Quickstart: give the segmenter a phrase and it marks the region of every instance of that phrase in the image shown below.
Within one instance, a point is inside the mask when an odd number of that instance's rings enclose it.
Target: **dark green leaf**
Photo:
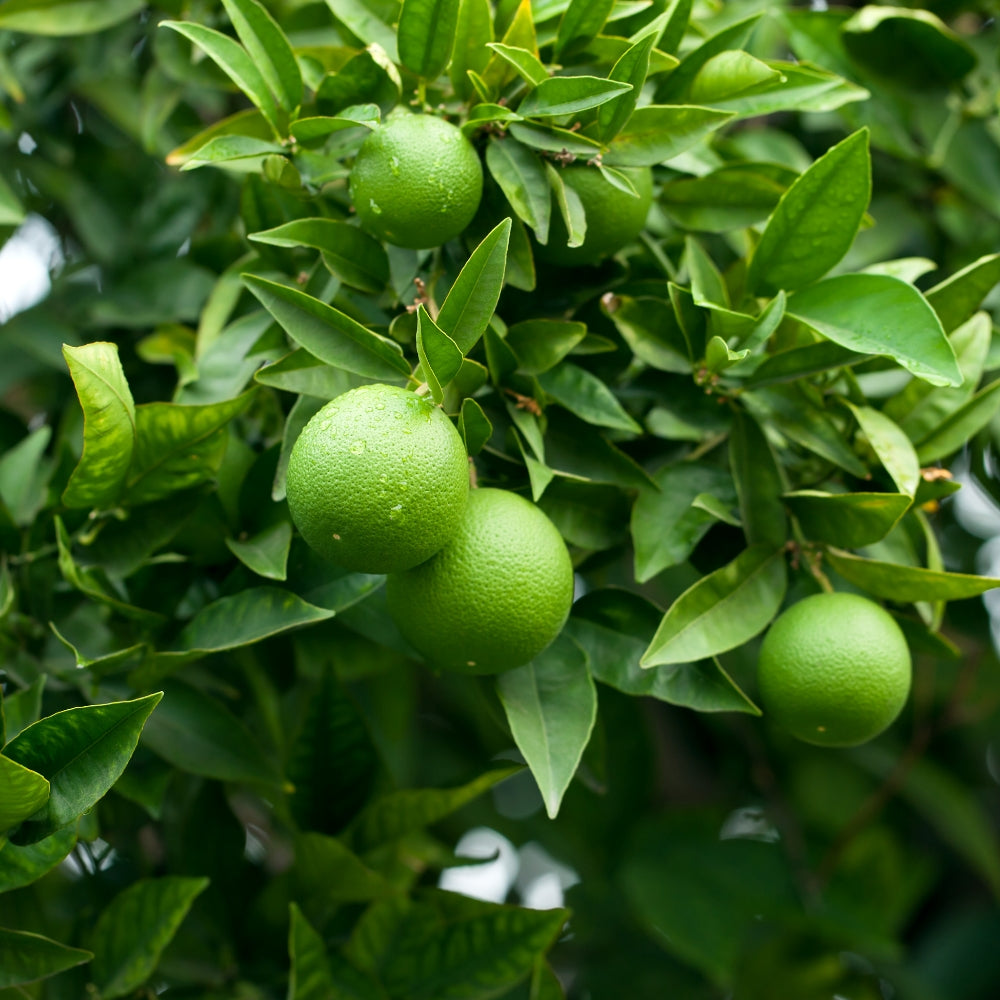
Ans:
[[[294,393],[313,397],[324,403],[353,387],[349,375],[343,370],[326,364],[303,349],[298,348],[277,361],[267,365],[256,372],[255,379],[258,383]]]
[[[784,499],[801,526],[806,538],[838,545],[847,548],[860,548],[877,542],[888,534],[911,505],[913,496],[905,494],[881,493],[853,493],[833,494],[812,490],[804,490],[785,494]]]
[[[750,547],[729,564],[704,577],[682,594],[669,608],[642,659],[641,665],[646,668],[667,664],[697,661],[737,647],[762,632],[779,610],[786,590],[787,578],[784,552],[763,544]]]
[[[961,384],[962,378],[953,349],[936,315],[918,290],[904,281],[884,275],[854,274],[829,278],[795,294],[789,301],[788,311],[827,338],[858,353],[890,356],[912,373],[936,386]]]
[[[361,125],[374,129],[379,123],[380,111],[377,105],[369,103],[346,108],[339,115],[329,116],[314,116],[301,118],[291,124],[289,130],[291,134],[300,144],[307,145],[317,142],[336,132]]]
[[[458,422],[458,428],[465,444],[467,453],[471,456],[478,454],[491,437],[493,432],[492,425],[476,400],[467,396],[462,402],[462,407]]]
[[[304,900],[328,907],[331,902],[366,902],[392,895],[393,887],[387,880],[367,865],[337,838],[317,833],[307,833],[295,838],[296,893]]]
[[[539,375],[554,367],[580,343],[587,334],[587,328],[583,323],[570,321],[539,319],[514,324],[507,331],[506,343],[517,356],[520,370],[532,375]]]
[[[147,981],[156,969],[162,952],[174,937],[195,899],[209,884],[209,878],[191,878],[176,876],[165,876],[157,879],[146,879],[135,882],[116,896],[98,917],[92,936],[94,955],[91,975],[103,1000],[126,996]]]
[[[41,714],[42,695],[46,684],[46,675],[43,674],[27,688],[6,697],[0,703],[0,714],[2,714],[4,725],[0,725],[0,738],[5,742],[10,741],[24,729],[38,720]]]
[[[691,82],[687,97],[693,104],[704,105],[714,104],[737,96],[760,85],[779,81],[781,74],[766,63],[740,50],[729,50],[714,55],[702,65]]]
[[[77,836],[75,826],[68,825],[55,833],[34,844],[23,846],[7,843],[0,851],[0,893],[20,888],[36,881],[63,861],[75,844]]]
[[[489,51],[487,47],[493,40],[492,11],[488,0],[460,0],[458,19],[456,27],[456,40],[449,69],[449,73],[454,91],[462,99],[468,102],[474,91],[467,70],[482,75],[489,61]]]
[[[536,237],[540,243],[547,244],[551,211],[551,197],[548,179],[543,165],[536,155],[519,143],[510,139],[499,141],[494,139],[490,141],[486,151],[486,163],[491,175],[500,187],[517,216],[534,231]]]
[[[52,431],[51,426],[43,425],[30,433],[0,456],[0,500],[6,508],[15,524],[23,526],[31,523],[45,500],[45,485],[49,469],[42,457],[51,437]]]
[[[93,343],[77,348],[64,345],[63,350],[84,414],[84,434],[83,453],[62,496],[63,503],[70,508],[99,508],[113,505],[121,492],[131,460],[136,436],[134,402],[118,356],[117,346],[109,343]]]
[[[737,412],[730,440],[729,460],[741,512],[741,518],[747,540],[750,545],[762,543],[774,546],[783,545],[786,539],[786,516],[779,497],[785,489],[781,472],[768,441],[757,422],[746,413]]]
[[[42,719],[24,730],[4,748],[4,755],[43,775],[50,782],[50,796],[44,808],[22,827],[17,836],[17,843],[35,843],[74,820],[93,806],[112,786],[124,770],[134,751],[143,727],[163,695],[156,693],[138,699],[68,709]]]
[[[752,225],[765,219],[777,204],[786,188],[773,169],[763,164],[741,163],[725,166],[701,177],[672,180],[662,187],[661,203],[668,214],[689,229],[713,232],[723,232]]]
[[[286,36],[269,12],[256,0],[222,0],[224,5],[240,39],[281,107],[288,113],[297,108],[302,99],[302,78],[294,53]]]
[[[749,265],[747,279],[750,289],[770,294],[780,289],[791,290],[803,287],[818,279],[840,261],[852,244],[871,196],[871,172],[867,130],[862,128],[829,150],[795,181],[782,197],[770,218]]]
[[[571,0],[559,24],[555,45],[555,58],[560,59],[583,49],[601,32],[614,6],[614,0]]]
[[[295,342],[326,363],[372,379],[396,380],[409,374],[410,368],[396,343],[369,330],[342,312],[297,289],[246,273],[243,277],[247,286]]]
[[[358,227],[337,220],[320,218],[308,218],[295,220],[269,230],[249,234],[248,240],[281,247],[305,246],[322,251],[324,261],[331,272],[347,285],[368,292],[377,293],[384,289],[389,279],[389,265],[385,250],[381,244]]]
[[[90,952],[66,946],[46,937],[32,933],[0,928],[0,988],[17,987],[38,981],[89,961],[93,956]]]
[[[944,458],[959,450],[982,429],[990,423],[1000,404],[1000,380],[996,380],[972,397],[969,401],[947,417],[941,424],[918,444],[917,456],[920,463],[926,465]]]
[[[940,319],[945,330],[949,334],[968,320],[977,310],[985,297],[1000,281],[1000,253],[981,257],[927,291],[926,298]]]
[[[462,366],[463,356],[458,346],[430,317],[422,303],[418,308],[417,316],[418,322],[416,344],[422,372],[435,402],[439,404],[443,401],[443,391],[458,373]]]
[[[279,521],[246,540],[226,539],[226,545],[240,561],[254,572],[263,577],[274,580],[285,580],[287,573],[287,560],[292,538],[292,527],[289,521]]]
[[[400,60],[405,67],[416,75],[433,80],[443,72],[450,59],[455,40],[459,10],[459,0],[403,0],[400,10],[398,28],[398,48]]]
[[[557,117],[576,114],[599,106],[631,90],[631,84],[589,76],[548,77],[535,87],[531,91],[518,107],[518,113],[525,117]]]
[[[5,835],[44,806],[49,797],[49,782],[40,774],[15,762],[4,755],[0,755],[0,845]]]
[[[602,105],[598,112],[598,123],[601,137],[606,141],[613,139],[630,118],[635,108],[637,99],[649,70],[650,56],[655,44],[655,34],[651,32],[645,34],[622,54],[615,63],[607,78],[632,85],[632,90]]]
[[[0,8],[0,28],[37,34],[61,37],[94,33],[115,25],[133,16],[145,6],[145,0],[7,0]]]
[[[511,219],[504,219],[482,240],[463,267],[447,295],[437,317],[437,323],[458,346],[463,355],[467,354],[483,334],[492,316],[503,287],[506,261],[511,229]]]
[[[746,387],[750,388],[792,381],[825,371],[858,363],[866,359],[862,356],[829,340],[780,351],[765,358],[746,381]]]
[[[549,78],[549,72],[535,54],[521,47],[508,45],[502,43],[490,42],[486,47],[514,67],[517,72],[529,83],[534,87]],[[513,120],[521,116],[515,115]]]
[[[534,775],[550,818],[555,819],[564,795],[576,771],[591,735],[597,713],[597,698],[584,651],[569,638],[561,637],[525,666],[506,672],[498,678],[498,690],[514,740]]]
[[[900,492],[913,497],[920,483],[920,463],[910,440],[900,427],[882,412],[869,407],[859,407],[848,403],[872,449]]]
[[[365,0],[326,0],[328,6],[338,20],[367,45],[376,44],[385,50],[391,60],[398,61],[397,50],[396,33],[371,10],[371,5]]]
[[[623,408],[611,390],[595,376],[586,370],[568,362],[563,362],[539,376],[539,383],[547,395],[586,422],[596,425],[638,434],[642,430]]]

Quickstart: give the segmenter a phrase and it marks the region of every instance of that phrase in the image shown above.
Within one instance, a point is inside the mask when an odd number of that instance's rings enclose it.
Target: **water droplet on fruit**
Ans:
[[[374,215],[382,215],[382,210],[378,204],[372,199],[369,200],[370,208]]]
[[[362,454],[366,449],[366,442],[363,440],[359,440],[352,443],[349,448],[351,453],[357,455]]]

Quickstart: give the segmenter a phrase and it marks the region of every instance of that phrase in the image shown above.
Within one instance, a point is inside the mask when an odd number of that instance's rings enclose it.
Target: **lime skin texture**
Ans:
[[[287,499],[293,521],[307,543],[325,558],[347,569],[369,573],[384,573],[408,569],[429,558],[453,536],[465,510],[469,492],[468,458],[461,437],[445,413],[430,400],[400,387],[371,383],[351,390],[326,403],[306,424],[291,451],[287,473]]]
[[[350,195],[357,215],[365,229],[382,240],[400,247],[418,249],[436,247],[461,234],[473,219],[482,197],[483,175],[480,159],[475,149],[458,127],[440,118],[399,111],[391,113],[365,140],[357,154],[350,178]]]
[[[652,203],[653,191],[652,171],[648,168],[629,168],[621,170],[637,189],[638,198],[611,185],[596,167],[572,165],[559,172],[564,184],[578,194],[584,209],[587,225],[583,243],[578,247],[567,247],[568,234],[560,211],[553,209],[551,227],[547,244],[534,246],[536,255],[543,262],[569,267],[596,264],[635,240],[643,229]]]
[[[887,728],[899,714],[908,696],[911,682],[911,658],[904,635],[895,620],[879,605],[857,594],[837,592],[813,595],[798,602],[781,614],[764,637],[758,661],[758,687],[764,709],[781,727],[805,742],[827,747],[850,747],[869,741]]]
[[[506,490],[483,488],[472,490],[464,518],[452,539],[432,559],[404,573],[390,575],[387,582],[388,609],[404,637],[424,656],[432,667],[474,674],[498,673],[525,664],[554,641],[567,619],[573,598],[573,567],[559,531],[542,511],[527,499]]]

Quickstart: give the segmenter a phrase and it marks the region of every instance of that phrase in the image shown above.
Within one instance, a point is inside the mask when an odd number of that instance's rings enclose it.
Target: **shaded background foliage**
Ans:
[[[680,103],[670,51],[686,56],[714,37],[719,49],[823,68],[822,87],[737,118],[657,169],[658,201],[647,243],[583,279],[530,263],[531,218],[515,217],[499,329],[478,354],[506,387],[534,393],[530,333],[515,323],[572,316],[573,362],[614,388],[621,406],[597,406],[617,450],[584,483],[558,476],[539,501],[568,538],[587,589],[555,654],[564,667],[586,649],[599,694],[599,719],[554,821],[530,773],[506,767],[520,757],[493,685],[418,668],[387,625],[377,578],[330,573],[293,538],[278,488],[286,445],[319,404],[354,381],[330,366],[293,367],[246,395],[259,366],[286,356],[288,339],[240,282],[244,271],[286,281],[305,269],[304,290],[413,347],[412,274],[433,271],[443,297],[476,246],[508,211],[498,177],[470,234],[433,259],[389,252],[390,291],[380,298],[336,284],[311,253],[246,238],[300,218],[346,216],[345,165],[364,130],[288,159],[248,146],[211,153],[226,169],[176,170],[202,146],[191,138],[249,105],[224,74],[182,35],[157,26],[166,17],[231,29],[218,3],[6,1],[0,5],[0,233],[5,239],[0,338],[0,538],[5,760],[40,768],[47,752],[16,738],[37,717],[102,705],[79,723],[103,749],[85,781],[90,806],[75,828],[13,827],[0,864],[0,983],[29,983],[11,958],[29,932],[53,939],[29,958],[46,981],[0,989],[0,997],[129,996],[148,989],[178,997],[618,997],[768,997],[937,1000],[992,998],[1000,985],[997,716],[1000,692],[988,608],[978,597],[948,604],[940,634],[912,619],[915,688],[904,718],[875,744],[837,753],[800,746],[749,713],[755,641],[723,653],[732,686],[705,671],[630,673],[668,606],[694,581],[730,563],[744,546],[731,477],[716,453],[676,474],[676,461],[731,431],[686,367],[636,369],[635,358],[656,357],[663,261],[711,298],[713,274],[742,290],[745,226],[761,227],[788,186],[834,145],[867,128],[873,191],[867,218],[835,273],[916,257],[895,268],[924,291],[1000,247],[1000,74],[995,4],[927,5],[950,23],[847,20],[880,12],[750,3],[617,5],[605,34],[630,38],[668,8],[675,15],[655,86],[656,103]],[[944,460],[966,486],[920,484],[927,534],[897,532],[867,554],[933,568],[936,536],[948,571],[994,574],[996,423],[984,406],[946,443],[921,455],[923,464]],[[67,504],[65,493],[86,437],[74,389],[86,384],[91,355],[62,351],[97,341],[114,343],[146,433],[145,450],[195,448],[169,469],[135,459],[121,503]],[[360,50],[399,15],[397,3],[267,3],[301,56],[312,55],[318,113],[397,100],[392,78]],[[797,482],[858,489],[871,456],[817,449],[802,412],[782,413],[780,391],[735,427],[736,455],[764,455],[763,425],[786,436],[781,461]],[[554,469],[581,459],[570,442],[599,443],[577,395],[550,375],[545,445]],[[961,327],[985,297],[986,314],[966,336],[983,347],[973,382],[997,370],[995,259],[990,257],[945,328]],[[607,75],[611,61],[595,40],[558,39],[566,3],[533,4],[543,52]],[[486,479],[528,490],[531,444],[499,434],[478,460]],[[648,552],[662,516],[645,473],[694,514],[678,558]],[[907,391],[895,365],[854,359],[856,406]],[[511,903],[566,904],[573,911],[506,909],[432,891],[444,869],[443,886],[495,884]],[[492,830],[502,857],[488,869],[455,867],[457,841],[472,828]],[[47,256],[52,285],[38,302],[12,268],[17,247]],[[963,402],[940,390],[913,419],[918,437]],[[644,301],[656,317],[603,310],[597,290]],[[496,392],[482,404],[498,428],[523,419]],[[806,571],[793,573],[790,598],[816,589]],[[428,957],[449,940],[461,969]],[[794,324],[778,333],[778,349],[802,343]],[[714,189],[703,178],[723,166],[735,176]],[[498,23],[511,23],[518,5],[498,3]],[[157,707],[129,699],[163,690]],[[58,38],[72,16],[83,34]],[[741,195],[721,212],[719,191]]]

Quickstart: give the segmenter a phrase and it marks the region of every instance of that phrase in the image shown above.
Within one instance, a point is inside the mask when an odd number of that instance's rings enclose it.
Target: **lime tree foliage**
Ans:
[[[1,0],[0,5],[0,442],[0,998],[188,997],[209,1000],[441,1000],[587,998],[984,1000],[998,995],[1000,683],[982,594],[999,585],[982,538],[996,531],[1000,274],[1000,43],[994,3],[832,7],[753,2],[565,0]],[[420,486],[429,535],[504,539],[487,562],[434,572],[435,558],[387,579],[377,567],[340,565],[316,464],[385,442],[389,467],[405,450],[377,421],[343,452],[321,436],[295,457],[305,513],[289,512],[285,478],[299,434],[329,402],[368,382],[461,442],[447,483]],[[816,633],[769,643],[781,709],[761,713],[756,657],[772,620],[827,591]],[[482,826],[510,842],[496,864],[455,851],[462,834]],[[577,594],[566,622],[557,581],[526,601],[567,546]],[[866,627],[892,645],[891,692],[870,677]],[[472,673],[460,630],[474,615],[490,672]],[[480,525],[457,529],[467,460]],[[548,645],[522,666],[516,641],[534,629]],[[821,731],[833,719],[846,749],[795,740]],[[789,646],[804,653],[815,685],[787,672]],[[31,263],[40,259],[52,287],[30,300]],[[836,702],[844,688],[878,705]],[[385,535],[386,568],[404,555]]]

